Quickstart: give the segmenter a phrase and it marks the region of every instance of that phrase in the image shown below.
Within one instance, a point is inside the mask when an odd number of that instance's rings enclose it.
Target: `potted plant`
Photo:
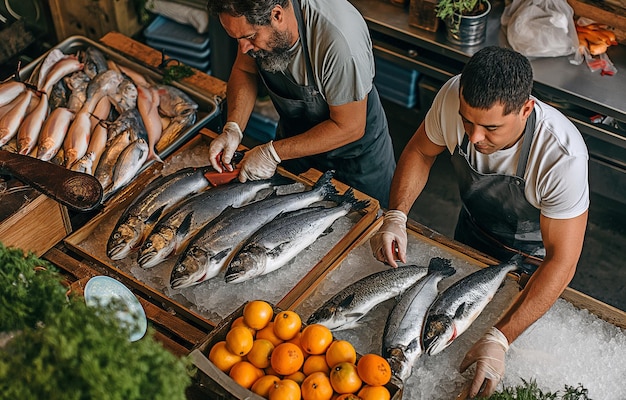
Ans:
[[[437,4],[436,15],[445,22],[448,34],[448,39],[454,43],[464,45],[475,45],[481,43],[485,38],[487,16],[492,7],[488,0],[439,0]]]

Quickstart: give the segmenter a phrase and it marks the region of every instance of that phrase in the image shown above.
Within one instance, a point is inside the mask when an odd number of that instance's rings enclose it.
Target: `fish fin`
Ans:
[[[163,205],[163,206],[159,208],[148,217],[145,223],[146,225],[150,225],[157,222],[160,218],[162,216],[163,212],[165,209],[166,205]]]
[[[321,190],[324,195],[324,199],[332,199],[332,197],[337,195],[337,190],[332,181],[333,176],[335,172],[334,170],[328,170],[321,176],[313,186],[313,190]]]
[[[333,231],[332,227],[328,227],[326,230],[321,233],[319,237],[323,237],[333,232],[334,230]]]
[[[446,258],[438,257],[432,257],[429,263],[428,271],[429,273],[438,272],[442,275],[447,277],[453,275],[457,272],[451,265],[451,260]]]
[[[354,299],[354,295],[352,294],[348,296],[343,300],[342,300],[339,306],[344,308],[348,307],[352,303]]]
[[[230,252],[231,252],[232,248],[227,248],[217,253],[211,257],[211,260],[217,261],[218,262],[227,257]]]
[[[272,186],[276,186],[289,185],[294,183],[295,182],[291,179],[277,173],[270,178],[270,185]]]
[[[335,202],[340,206],[346,207],[353,211],[361,210],[369,206],[370,202],[369,200],[357,200],[354,193],[354,189],[351,187],[345,191],[343,195],[339,195],[338,193],[328,195],[329,199]]]
[[[283,242],[268,251],[268,255],[275,257],[281,253],[283,252],[284,247],[288,245],[288,242]]]
[[[193,216],[193,212],[189,212],[185,217],[181,223],[176,233],[176,236],[181,238],[185,237],[188,233],[190,229]]]
[[[463,302],[457,309],[455,313],[455,315],[453,319],[459,319],[463,314],[465,310],[467,303],[465,302]]]

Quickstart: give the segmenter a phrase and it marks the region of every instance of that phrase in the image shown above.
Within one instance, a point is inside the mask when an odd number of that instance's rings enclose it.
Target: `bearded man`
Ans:
[[[210,13],[217,16],[228,35],[237,40],[239,50],[228,81],[226,102],[227,114],[222,133],[210,144],[209,155],[213,167],[221,172],[224,166],[229,169],[233,154],[240,142],[256,101],[259,84],[264,84],[280,118],[275,140],[257,146],[248,151],[241,162],[240,181],[266,179],[274,175],[278,163],[295,175],[314,167],[320,171],[335,170],[337,179],[377,199],[383,207],[387,207],[392,176],[396,165],[386,117],[377,91],[373,83],[375,69],[371,39],[365,22],[357,10],[346,0],[209,0],[207,7]]]

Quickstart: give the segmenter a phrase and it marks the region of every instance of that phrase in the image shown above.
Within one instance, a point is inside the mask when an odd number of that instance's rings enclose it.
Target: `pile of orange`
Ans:
[[[234,320],[226,335],[225,340],[215,343],[209,352],[209,360],[240,385],[269,400],[390,400],[390,392],[385,386],[391,378],[391,370],[387,360],[377,354],[369,353],[361,356],[358,361],[356,351],[349,341],[334,339],[331,330],[320,324],[314,324],[303,327],[300,315],[290,310],[275,313],[271,304],[261,300],[255,300],[245,304],[242,316]]]

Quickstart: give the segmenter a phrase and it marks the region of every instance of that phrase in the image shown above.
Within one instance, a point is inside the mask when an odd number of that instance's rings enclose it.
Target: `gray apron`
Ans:
[[[522,148],[515,176],[497,174],[481,174],[471,166],[466,153],[470,141],[466,134],[461,146],[457,146],[451,160],[457,175],[461,199],[463,204],[455,231],[455,239],[494,257],[503,262],[509,260],[516,253],[537,258],[537,252],[543,249],[540,227],[540,210],[531,205],[524,196],[525,181],[523,177],[527,163],[535,127],[535,111],[533,110],[527,121],[523,138]]]
[[[385,209],[388,205],[391,181],[396,164],[390,135],[388,129],[387,120],[376,89],[374,85],[368,96],[365,135],[358,140],[328,152],[298,159],[284,161],[281,165],[292,173],[299,174],[313,167],[321,171],[336,170],[335,178],[377,199]],[[258,65],[261,78],[268,90],[269,95],[280,117],[279,124],[276,137],[280,139],[298,135],[329,119],[330,114],[328,105],[316,87],[305,34],[301,11],[298,0],[293,0],[293,5],[298,24],[299,34],[306,66],[308,85],[304,86],[298,85],[290,74],[266,72]]]

